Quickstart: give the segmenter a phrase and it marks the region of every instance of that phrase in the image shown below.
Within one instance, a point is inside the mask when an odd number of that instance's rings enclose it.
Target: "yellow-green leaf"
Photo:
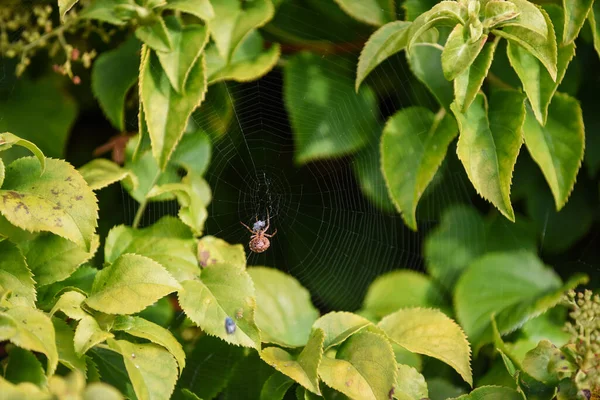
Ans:
[[[98,158],[91,161],[79,168],[80,173],[86,181],[89,187],[93,190],[98,190],[129,177],[127,176],[134,177],[127,169],[122,168],[117,164],[107,159],[102,158]]]
[[[407,365],[400,364],[398,365],[397,378],[394,393],[394,397],[400,400],[420,400],[429,396],[428,391],[427,384],[424,377],[414,368]]]
[[[9,132],[0,133],[0,151],[3,151],[9,149],[14,145],[20,146],[26,148],[32,152],[38,159],[41,165],[41,173],[45,172],[45,167],[46,159],[43,153],[40,148],[36,146],[33,142],[23,139]],[[0,179],[0,187],[2,184],[2,179]]]
[[[468,29],[458,23],[452,31],[448,38],[441,55],[442,67],[445,78],[450,81],[454,79],[472,64],[481,51],[487,39],[487,35],[483,35],[475,41],[471,43]]]
[[[83,247],[90,248],[97,223],[98,209],[96,197],[83,178],[71,165],[64,161],[53,159],[47,159],[46,170],[42,176],[39,162],[32,157],[24,157],[13,162],[6,169],[6,176],[0,194],[0,212],[10,222],[14,225],[31,232],[48,231],[70,240]]]
[[[467,338],[459,326],[454,321],[438,310],[422,308],[407,308],[398,311],[385,317],[378,325],[392,341],[412,352],[426,355],[439,359],[454,368],[469,385],[473,384],[472,373],[470,363],[470,356],[471,350]]]
[[[58,0],[59,13],[61,20],[63,20],[65,15],[79,0]]]
[[[111,333],[106,331],[101,328],[95,318],[89,315],[85,315],[78,323],[74,337],[74,346],[76,354],[80,356],[84,355],[87,351],[96,345],[104,342],[108,339],[115,336]]]
[[[191,14],[196,16],[202,20],[207,21],[214,18],[214,11],[212,6],[209,0],[167,0],[167,3],[163,7],[166,9],[176,10]]]
[[[395,11],[394,2],[389,0],[335,0],[342,10],[354,18],[362,22],[372,25],[379,26],[391,20],[395,15]]]
[[[86,304],[95,309],[108,314],[132,314],[142,310],[166,295],[182,288],[169,272],[158,263],[149,258],[134,254],[124,254],[115,260],[113,264],[99,271],[96,275],[90,295],[86,300]]]
[[[4,240],[0,242],[0,287],[5,291],[10,291],[10,300],[11,304],[34,307],[36,299],[36,291],[34,285],[33,275],[28,267],[23,255],[17,246],[8,240]]]
[[[325,335],[323,346],[325,351],[332,347],[340,344],[346,340],[349,337],[367,327],[374,327],[372,323],[364,317],[348,312],[331,312],[324,315],[315,321],[313,325],[313,329],[322,329]]]
[[[68,317],[75,320],[80,320],[89,315],[81,307],[82,303],[85,301],[86,297],[84,294],[78,291],[67,291],[61,295],[56,303],[51,310],[50,315],[53,316],[57,311],[61,311]]]
[[[246,254],[243,245],[239,244],[230,244],[219,238],[212,236],[204,236],[198,241],[197,248],[197,259],[200,266],[204,267],[213,264],[227,264],[237,266],[241,269],[246,269]]]

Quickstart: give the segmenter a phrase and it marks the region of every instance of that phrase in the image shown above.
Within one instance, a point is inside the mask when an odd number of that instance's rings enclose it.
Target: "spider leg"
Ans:
[[[271,238],[277,233],[277,229],[275,229],[275,230],[272,234],[268,234],[264,233],[264,236]]]
[[[267,223],[263,231],[265,232],[269,229],[270,225],[270,221],[269,210],[267,207]]]
[[[253,234],[255,233],[252,229],[242,222],[240,221],[241,224],[249,231]]]

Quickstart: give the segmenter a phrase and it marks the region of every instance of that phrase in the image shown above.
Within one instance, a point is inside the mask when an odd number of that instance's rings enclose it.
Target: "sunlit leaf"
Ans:
[[[7,240],[0,241],[0,287],[5,291],[11,291],[10,303],[26,306],[34,307],[36,299],[36,293],[34,285],[33,275],[28,267],[23,255],[16,245]]]
[[[442,65],[442,69],[447,80],[453,80],[473,63],[481,51],[487,39],[487,35],[484,35],[475,42],[471,42],[467,29],[459,24],[453,29],[448,38],[441,55]]]
[[[40,163],[42,174],[45,170],[45,157],[42,151],[33,143],[27,140],[21,138],[9,132],[0,133],[0,151],[8,150],[14,145],[23,147],[27,149],[33,153],[38,159]],[[0,182],[0,187],[4,178],[4,171],[2,171],[2,176]]]
[[[389,338],[394,342],[412,352],[426,355],[439,359],[454,368],[466,382],[472,385],[472,372],[470,364],[470,356],[471,350],[467,338],[460,327],[454,321],[438,310],[422,308],[406,308],[389,315],[382,319],[378,326],[383,329]]]
[[[199,265],[202,267],[212,264],[227,264],[237,266],[241,269],[245,269],[246,265],[246,256],[243,245],[239,244],[230,244],[219,238],[212,236],[204,236],[198,241],[197,248],[197,257]]]
[[[323,330],[325,336],[323,344],[323,347],[325,351],[331,347],[339,345],[349,337],[367,327],[374,327],[372,323],[365,318],[355,314],[347,312],[330,312],[317,319],[313,325],[313,328]]]
[[[80,357],[91,348],[113,337],[113,334],[102,329],[94,317],[87,315],[80,320],[75,331],[74,340],[74,345],[75,351]]]
[[[121,167],[117,164],[107,159],[101,158],[97,158],[89,162],[78,169],[80,173],[86,181],[89,187],[93,190],[98,190],[131,176],[129,171]]]
[[[56,312],[61,311],[67,316],[72,319],[76,320],[80,320],[89,315],[81,307],[86,298],[85,295],[78,291],[70,290],[72,291],[65,291],[59,298],[56,302],[52,309],[50,313],[51,316],[55,314]]]
[[[484,44],[483,48],[471,65],[455,77],[454,82],[454,86],[455,102],[459,110],[464,111],[468,108],[475,98],[481,87],[491,65],[498,40],[493,40]],[[487,3],[491,4],[492,2]]]
[[[398,366],[397,377],[394,392],[394,397],[401,400],[420,400],[424,398],[428,398],[427,384],[424,377],[416,369],[406,365],[399,364]]]

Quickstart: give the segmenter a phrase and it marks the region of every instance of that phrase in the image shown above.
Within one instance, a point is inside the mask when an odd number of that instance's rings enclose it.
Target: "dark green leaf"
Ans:
[[[54,317],[52,321],[55,331],[55,337],[59,360],[59,362],[66,366],[73,371],[79,371],[86,374],[89,382],[93,377],[93,372],[89,371],[86,362],[86,358],[78,356],[75,351],[74,342],[74,331],[66,322],[61,319]]]
[[[139,26],[135,31],[135,36],[149,47],[158,52],[170,52],[173,48],[173,41],[163,19],[159,17],[151,24]]]
[[[2,290],[11,292],[10,303],[18,305],[34,307],[36,299],[36,293],[34,285],[33,275],[28,267],[23,255],[17,246],[7,240],[2,240],[0,244],[0,286]]]
[[[203,20],[206,21],[213,19],[215,15],[213,8],[209,0],[167,0],[167,3],[163,7],[166,9],[176,10],[188,13],[194,15]]]
[[[449,400],[523,400],[523,395],[519,393],[514,389],[506,387],[498,386],[484,386],[473,390],[470,394],[466,394]]]
[[[562,2],[565,15],[564,28],[565,35],[562,39],[562,44],[571,44],[577,37],[591,9],[594,2],[593,0],[563,0]]]
[[[38,386],[42,387],[47,384],[46,376],[44,375],[44,371],[40,362],[33,353],[15,346],[11,346],[8,350],[8,364],[7,362],[4,378],[12,383],[17,384],[24,382],[30,382]]]
[[[278,372],[275,372],[265,383],[261,391],[260,400],[283,400],[284,397],[289,388],[294,384],[294,381],[285,375]]]
[[[389,0],[335,0],[336,3],[349,15],[358,20],[371,25],[379,26],[390,21],[390,16],[392,19],[395,15],[394,8],[394,2]]]

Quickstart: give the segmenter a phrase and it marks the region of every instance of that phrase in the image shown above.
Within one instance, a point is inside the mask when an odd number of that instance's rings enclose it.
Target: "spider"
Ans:
[[[254,224],[252,229],[242,222],[240,221],[241,224],[249,230],[252,234],[251,239],[249,243],[249,247],[251,251],[257,253],[261,253],[267,250],[270,246],[270,242],[268,238],[272,238],[277,233],[277,229],[271,234],[266,233],[270,226],[269,216],[269,212],[267,210],[267,219],[266,223],[258,220],[258,216],[256,216],[256,221]]]

